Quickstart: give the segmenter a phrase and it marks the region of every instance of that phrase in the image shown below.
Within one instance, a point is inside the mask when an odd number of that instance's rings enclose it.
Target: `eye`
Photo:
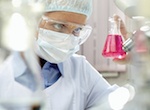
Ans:
[[[77,28],[73,31],[73,35],[78,36],[79,36],[80,32],[82,29],[80,26],[79,28]]]
[[[60,31],[64,29],[65,27],[65,25],[63,24],[56,23],[54,24],[53,25],[53,26],[55,29]]]

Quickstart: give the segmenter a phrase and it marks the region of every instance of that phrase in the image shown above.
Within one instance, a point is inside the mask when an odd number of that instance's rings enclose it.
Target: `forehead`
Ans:
[[[88,18],[84,15],[71,12],[63,12],[57,11],[59,12],[49,12],[44,14],[45,16],[51,19],[58,20],[56,21],[70,22],[84,25],[86,22],[86,18]]]

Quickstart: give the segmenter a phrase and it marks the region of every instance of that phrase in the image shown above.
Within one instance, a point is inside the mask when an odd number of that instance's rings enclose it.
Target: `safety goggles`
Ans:
[[[42,19],[43,21],[44,19],[45,23],[42,27],[42,28],[53,31],[62,33],[70,35],[76,37],[78,37],[79,41],[79,44],[81,44],[86,41],[89,36],[90,36],[92,29],[92,27],[88,25],[81,25],[74,23],[68,22],[56,21],[58,20],[51,19],[45,16],[43,16]]]

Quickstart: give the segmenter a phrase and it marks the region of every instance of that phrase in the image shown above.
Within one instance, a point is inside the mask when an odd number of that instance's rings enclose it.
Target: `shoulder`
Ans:
[[[75,54],[71,56],[69,60],[68,58],[69,63],[73,65],[75,67],[79,67],[86,68],[86,65],[90,65],[91,67],[91,65],[88,61],[85,56],[76,54]]]
[[[87,76],[91,74],[91,75],[96,74],[97,75],[98,74],[99,76],[99,73],[89,62],[86,58],[86,57],[82,55],[75,54],[71,57],[69,57],[71,58],[67,60],[69,61],[67,61],[70,66],[71,64],[72,69],[73,67],[75,71],[82,72],[82,74],[88,75]]]
[[[86,57],[82,55],[74,54],[71,58],[70,56],[69,62],[70,60],[70,65],[73,65],[73,68],[79,69],[79,67],[82,72],[82,74],[91,75],[96,74],[96,78],[98,74],[99,77],[100,74],[90,63],[86,58]]]
[[[89,85],[87,86],[91,86],[96,83],[94,82],[100,80],[98,79],[103,79],[101,74],[89,63],[85,56],[75,54],[69,59],[68,60],[68,67],[70,67],[72,71],[71,72],[71,73],[74,79],[75,78],[82,80],[86,86]]]
[[[70,60],[78,62],[80,62],[87,59],[86,58],[86,57],[82,55],[74,54],[70,57]]]
[[[84,75],[83,70],[85,70],[86,66],[84,65],[87,65],[88,61],[87,61],[85,56],[76,54],[73,55],[69,58],[67,62],[68,62],[68,63],[72,69],[72,70],[76,71],[76,74],[82,72],[82,75],[83,73]]]

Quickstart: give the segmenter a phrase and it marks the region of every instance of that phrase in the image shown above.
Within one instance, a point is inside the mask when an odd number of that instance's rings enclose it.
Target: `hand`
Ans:
[[[124,40],[127,40],[128,36],[127,33],[128,35],[128,33],[125,27],[124,23],[118,15],[115,15],[113,16],[115,21],[121,20],[120,25],[120,31],[121,33],[124,38]],[[130,60],[130,54],[127,54],[124,58],[118,59],[120,58],[114,58],[113,61],[119,64],[127,64]]]
[[[127,55],[121,59],[117,58],[115,58],[112,60],[116,63],[121,64],[128,64],[130,60],[131,54],[130,56],[130,52],[129,54],[125,54]]]

